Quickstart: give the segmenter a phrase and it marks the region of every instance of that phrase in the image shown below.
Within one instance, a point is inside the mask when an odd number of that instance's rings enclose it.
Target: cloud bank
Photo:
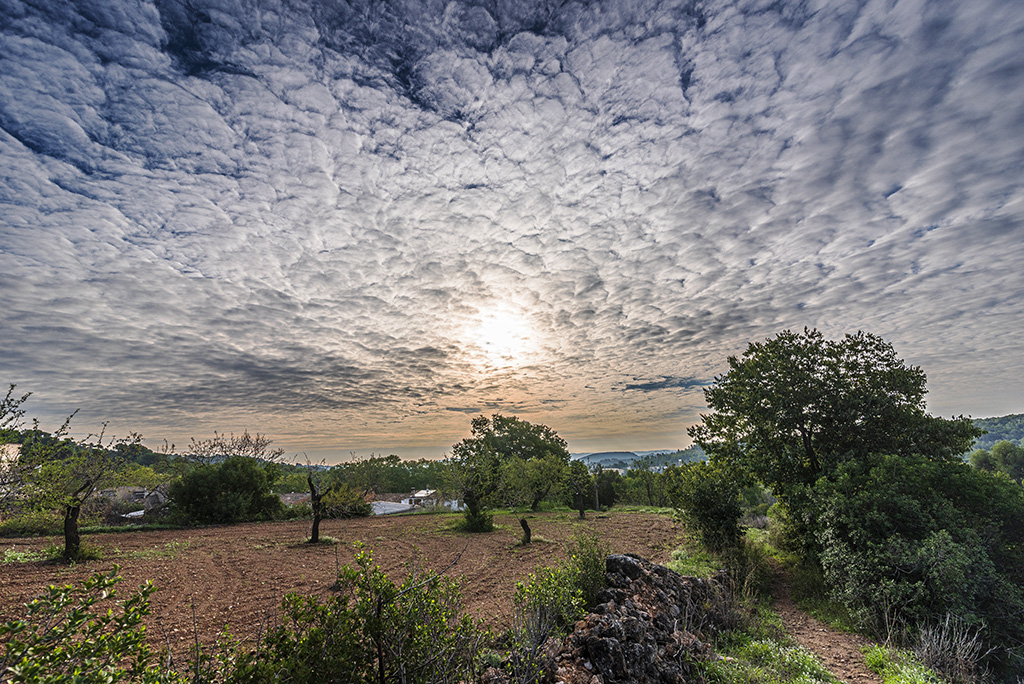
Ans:
[[[61,4],[4,0],[0,5],[0,273],[1,379],[36,393],[29,407],[51,420],[82,406],[82,429],[101,422],[175,440],[243,427],[272,434],[281,446],[310,453],[450,444],[468,431],[468,413],[501,411],[550,424],[578,450],[679,446],[704,405],[700,391],[744,345],[785,328],[818,327],[833,337],[862,328],[882,335],[929,374],[933,412],[982,415],[1019,412],[1022,375],[1024,200],[1024,12],[1014,0],[882,2],[317,2],[313,0],[110,0]]]

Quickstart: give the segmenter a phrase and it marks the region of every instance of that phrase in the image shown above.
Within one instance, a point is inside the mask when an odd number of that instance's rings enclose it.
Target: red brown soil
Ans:
[[[817,655],[825,667],[841,681],[850,684],[882,684],[881,677],[866,667],[861,648],[872,643],[863,637],[835,630],[799,609],[792,599],[789,585],[782,570],[777,570],[773,587],[773,607],[780,617],[787,632],[797,642]]]
[[[452,530],[456,517],[437,515],[390,516],[323,522],[320,533],[340,540],[335,544],[310,545],[303,542],[309,535],[309,522],[257,523],[172,531],[149,531],[85,536],[85,543],[101,548],[104,559],[70,567],[46,562],[11,563],[0,566],[0,622],[24,616],[23,605],[52,584],[76,584],[97,571],[109,571],[115,562],[120,568],[122,596],[150,579],[157,587],[147,625],[156,649],[169,647],[180,664],[196,637],[203,645],[214,645],[226,626],[237,639],[251,639],[278,609],[282,597],[289,592],[320,596],[330,595],[340,565],[351,563],[355,554],[352,542],[363,541],[377,563],[397,582],[411,561],[431,570],[443,570],[466,548],[448,575],[458,578],[467,610],[498,628],[506,624],[515,584],[537,568],[563,560],[567,542],[577,526],[596,533],[613,553],[632,552],[662,565],[683,541],[685,531],[663,515],[613,512],[578,521],[573,513],[540,513],[529,518],[536,542],[519,546],[520,527],[513,516],[495,516],[499,527],[495,533],[471,535]],[[881,678],[866,668],[860,649],[866,639],[834,630],[795,607],[783,574],[779,573],[773,588],[774,606],[790,636],[816,654],[834,675],[847,684],[881,683]],[[57,539],[0,539],[0,550],[41,551]]]
[[[507,620],[515,584],[540,566],[553,565],[563,558],[568,540],[578,526],[596,533],[613,553],[631,552],[662,564],[682,542],[683,530],[664,515],[613,512],[577,521],[572,513],[540,513],[529,519],[536,540],[528,546],[519,546],[520,526],[512,516],[495,516],[500,529],[492,533],[470,535],[452,530],[457,517],[444,515],[391,516],[323,522],[320,533],[340,540],[335,544],[310,545],[303,542],[309,535],[309,522],[256,523],[185,530],[89,535],[83,541],[102,549],[104,559],[68,567],[40,562],[0,565],[0,621],[23,616],[23,605],[52,584],[76,584],[96,571],[108,571],[115,562],[120,568],[122,596],[150,579],[158,589],[151,599],[152,614],[146,623],[156,648],[169,647],[179,663],[196,636],[203,644],[214,644],[226,625],[236,638],[249,639],[259,632],[261,622],[274,614],[286,592],[320,596],[330,595],[340,565],[353,562],[353,541],[363,541],[375,560],[396,582],[404,574],[406,562],[415,561],[425,568],[441,570],[466,549],[448,575],[458,578],[468,611],[499,627]],[[53,539],[0,539],[0,548],[18,551],[42,551]]]

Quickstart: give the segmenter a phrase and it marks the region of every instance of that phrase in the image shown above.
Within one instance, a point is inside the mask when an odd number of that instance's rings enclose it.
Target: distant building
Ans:
[[[463,505],[457,501],[447,500],[434,489],[427,490],[419,490],[413,491],[411,495],[403,499],[401,503],[409,506],[425,508],[443,506],[448,508],[453,511],[462,511]]]
[[[141,502],[145,500],[149,492],[145,487],[137,486],[120,486],[113,488],[105,489],[98,492],[97,496],[103,497],[114,500],[129,503]]]
[[[303,503],[307,503],[310,502],[311,496],[309,492],[290,492],[288,493],[280,493],[279,496],[281,500],[285,505],[292,506]]]

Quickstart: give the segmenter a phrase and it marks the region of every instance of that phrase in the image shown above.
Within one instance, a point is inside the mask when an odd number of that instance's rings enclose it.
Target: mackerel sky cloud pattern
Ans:
[[[333,459],[366,450],[437,456],[468,431],[469,414],[502,412],[551,425],[578,451],[686,446],[685,429],[703,409],[702,390],[747,343],[786,328],[818,327],[832,337],[861,328],[881,335],[928,374],[932,412],[984,416],[1022,411],[1024,294],[1024,9],[1017,0],[938,1],[412,2],[281,0],[83,0],[74,3],[0,0],[0,379],[35,393],[28,407],[48,425],[81,406],[78,429],[140,430],[153,441],[248,429],[269,433],[284,448]]]

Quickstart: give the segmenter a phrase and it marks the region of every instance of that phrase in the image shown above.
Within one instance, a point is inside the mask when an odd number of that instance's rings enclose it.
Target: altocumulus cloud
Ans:
[[[0,267],[2,343],[0,378],[35,392],[35,411],[53,419],[81,405],[88,427],[101,421],[171,439],[242,427],[269,432],[286,448],[316,450],[449,444],[467,431],[466,413],[502,411],[549,423],[577,446],[682,446],[684,428],[702,408],[701,389],[745,343],[787,327],[818,326],[832,336],[863,328],[883,335],[930,374],[934,411],[983,414],[1020,411],[1022,270],[1024,195],[1024,11],[1016,0],[888,2],[384,2],[107,0],[60,3],[1,0],[0,5]]]

